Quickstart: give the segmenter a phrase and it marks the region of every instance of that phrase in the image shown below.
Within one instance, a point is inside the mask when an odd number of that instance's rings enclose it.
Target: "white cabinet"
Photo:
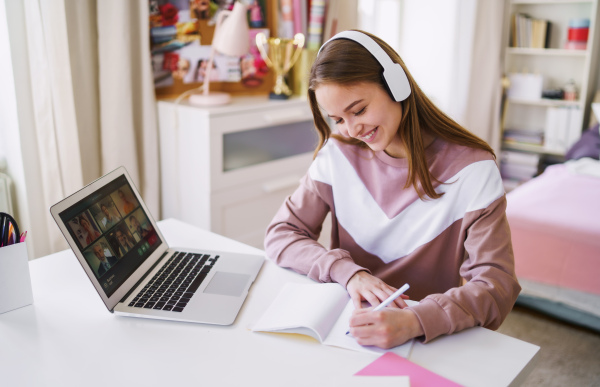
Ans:
[[[600,30],[597,25],[599,8],[597,0],[510,0],[507,7],[505,33],[506,48],[504,58],[504,69],[507,76],[511,74],[530,74],[529,80],[538,76],[544,79],[544,90],[554,90],[564,88],[572,79],[578,91],[578,98],[574,100],[536,98],[519,99],[509,96],[506,100],[503,122],[503,150],[531,153],[539,155],[542,163],[544,158],[553,158],[559,161],[570,145],[577,140],[588,121],[598,70],[598,50]],[[514,15],[526,15],[526,18],[548,21],[550,25],[550,33],[546,48],[522,47],[527,45],[527,36],[531,37],[535,27],[528,29],[521,24],[520,32],[515,22]],[[583,19],[589,20],[589,34],[586,49],[568,49],[569,26]],[[522,46],[516,47],[514,37],[519,37]]]
[[[272,101],[262,97],[235,97],[230,105],[206,108],[195,107],[186,102],[158,101],[161,162],[162,218],[172,217],[262,249],[266,227],[286,197],[296,189],[301,178],[306,172],[312,160],[312,155],[318,140],[308,102],[304,99],[293,99],[285,101]]]

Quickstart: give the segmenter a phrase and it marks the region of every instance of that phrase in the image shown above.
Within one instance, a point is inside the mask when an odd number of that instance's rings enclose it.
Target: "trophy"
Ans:
[[[287,99],[292,93],[285,81],[285,76],[297,60],[301,53],[303,48],[305,39],[303,34],[297,33],[293,39],[281,38],[267,38],[263,32],[256,35],[256,43],[260,53],[266,64],[275,71],[276,79],[275,86],[269,96],[270,99]]]

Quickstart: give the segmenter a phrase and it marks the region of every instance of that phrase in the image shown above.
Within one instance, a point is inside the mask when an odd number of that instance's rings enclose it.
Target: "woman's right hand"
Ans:
[[[383,281],[365,271],[359,271],[351,277],[346,286],[346,288],[351,298],[356,309],[362,308],[362,301],[366,301],[373,307],[378,305],[394,293],[397,289],[388,285]],[[404,300],[410,298],[403,294],[388,306],[391,307],[405,308],[407,305]]]

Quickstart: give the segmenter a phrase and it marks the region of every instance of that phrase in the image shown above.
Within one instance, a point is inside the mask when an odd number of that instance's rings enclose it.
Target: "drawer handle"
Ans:
[[[270,113],[263,116],[266,122],[272,124],[278,124],[291,122],[298,121],[298,119],[305,119],[310,118],[300,109],[292,109],[282,111]]]
[[[267,182],[262,185],[262,188],[265,193],[271,193],[282,190],[288,188],[295,187],[299,185],[301,177],[294,175],[283,178]]]

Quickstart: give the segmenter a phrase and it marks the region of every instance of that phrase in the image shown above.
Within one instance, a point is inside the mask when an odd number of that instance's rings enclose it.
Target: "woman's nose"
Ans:
[[[349,121],[347,125],[347,129],[348,133],[351,137],[355,138],[361,133],[363,126],[361,123],[358,123],[353,121]]]

